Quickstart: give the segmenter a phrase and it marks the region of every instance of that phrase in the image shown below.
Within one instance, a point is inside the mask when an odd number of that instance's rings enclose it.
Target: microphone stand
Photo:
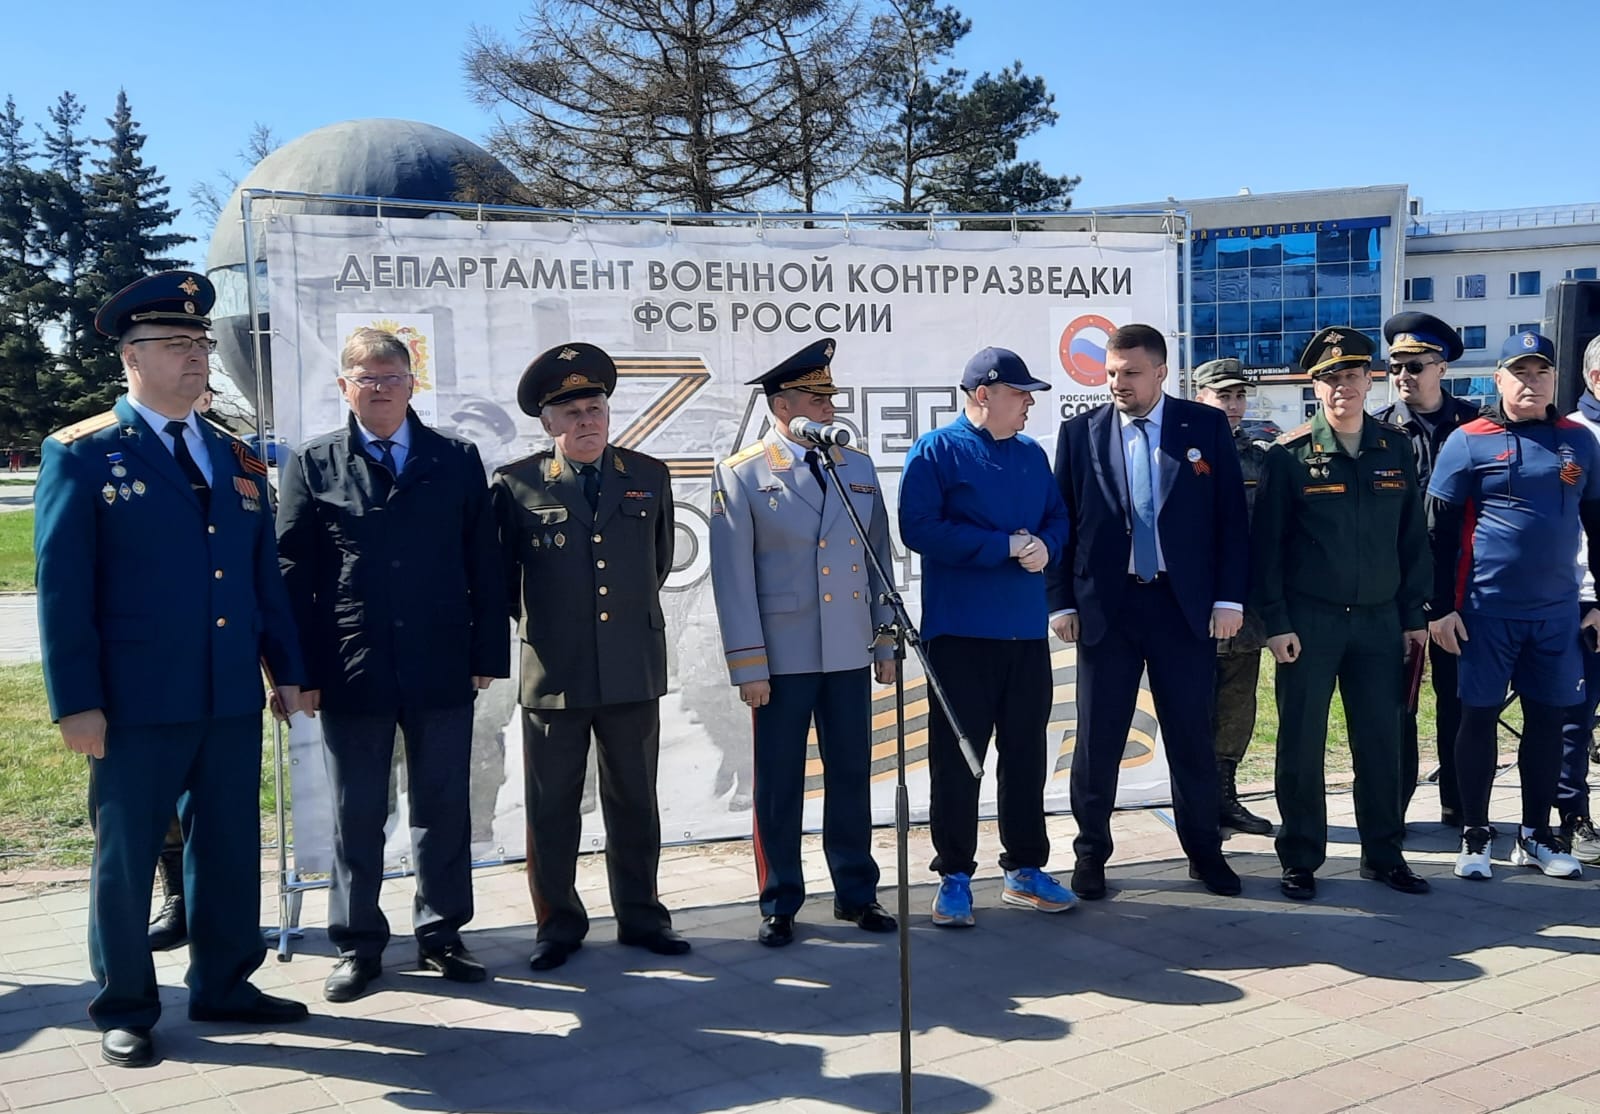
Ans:
[[[906,751],[904,665],[908,646],[914,651],[922,667],[929,692],[955,730],[957,743],[975,781],[982,778],[983,768],[927,658],[921,638],[889,573],[880,559],[838,473],[830,450],[834,446],[807,436],[806,441],[816,447],[819,458],[860,539],[868,561],[885,589],[878,598],[894,612],[890,621],[876,627],[870,650],[887,637],[895,647],[896,751],[897,777],[895,800],[895,816],[898,879],[897,896],[900,999],[900,1069],[901,1109],[904,1114],[912,1112],[911,1025],[911,979],[909,925],[909,801],[906,780]],[[849,443],[841,438],[839,446]]]

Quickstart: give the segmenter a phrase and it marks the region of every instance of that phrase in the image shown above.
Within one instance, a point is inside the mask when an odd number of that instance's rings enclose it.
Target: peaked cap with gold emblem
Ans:
[[[216,297],[213,285],[205,276],[190,271],[174,270],[151,275],[130,284],[113,295],[97,312],[94,323],[97,331],[108,338],[118,338],[137,324],[158,324],[179,325],[209,329],[211,322],[208,315]]]
[[[1299,361],[1301,369],[1314,378],[1350,367],[1364,365],[1370,367],[1375,351],[1374,343],[1359,331],[1342,326],[1324,328],[1311,339]]]
[[[1419,312],[1404,312],[1390,317],[1383,326],[1383,334],[1389,345],[1391,358],[1404,354],[1435,353],[1448,364],[1463,356],[1464,347],[1458,332],[1436,316]]]
[[[749,381],[746,385],[761,385],[768,398],[784,390],[794,389],[821,396],[831,396],[839,392],[832,379],[830,366],[835,350],[835,341],[831,336],[808,345],[769,371]]]
[[[597,346],[580,342],[572,342],[553,347],[533,360],[522,373],[517,392],[518,405],[528,416],[538,416],[545,406],[600,394],[610,396],[616,387],[617,373],[613,359]]]

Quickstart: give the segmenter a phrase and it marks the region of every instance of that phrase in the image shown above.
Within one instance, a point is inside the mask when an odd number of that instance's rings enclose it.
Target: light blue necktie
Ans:
[[[1143,581],[1150,581],[1159,573],[1156,527],[1156,515],[1151,474],[1151,453],[1147,430],[1148,419],[1140,417],[1133,420],[1136,434],[1130,472],[1130,491],[1133,507],[1132,523],[1134,566],[1136,576]]]

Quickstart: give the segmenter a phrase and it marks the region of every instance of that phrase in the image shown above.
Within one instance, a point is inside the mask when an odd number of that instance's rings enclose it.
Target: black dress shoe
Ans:
[[[324,984],[324,999],[330,1002],[339,1003],[354,1001],[363,995],[371,982],[379,978],[382,973],[382,959],[376,956],[366,957],[346,955],[340,957]]]
[[[169,951],[188,943],[185,902],[182,893],[168,896],[148,926],[147,937],[149,950],[153,952]]]
[[[1222,856],[1198,862],[1190,861],[1188,872],[1189,879],[1201,881],[1208,891],[1219,896],[1238,896],[1242,891],[1242,885],[1239,877]]]
[[[758,933],[758,941],[763,945],[769,947],[781,947],[792,943],[794,936],[794,915],[775,914],[764,917]]]
[[[435,950],[419,948],[418,957],[418,969],[436,971],[449,981],[468,983],[483,982],[487,977],[486,967],[472,955],[468,949],[458,941]]]
[[[1429,892],[1430,886],[1427,880],[1410,869],[1408,865],[1401,863],[1389,868],[1374,868],[1363,864],[1360,869],[1360,876],[1365,879],[1383,882],[1396,891],[1409,894],[1421,894]]]
[[[1075,866],[1070,879],[1070,888],[1080,898],[1086,900],[1098,900],[1104,898],[1106,893],[1105,869],[1103,864],[1080,860]]]
[[[881,933],[894,932],[897,927],[897,920],[886,911],[880,903],[874,902],[856,908],[847,908],[834,904],[834,917],[838,920],[852,922],[868,932]]]
[[[1300,901],[1310,900],[1316,896],[1316,882],[1314,874],[1311,870],[1303,868],[1291,868],[1283,871],[1280,883],[1280,889],[1287,898]]]
[[[298,1001],[258,992],[255,1000],[244,1006],[213,1007],[191,1002],[188,1009],[189,1020],[200,1022],[231,1022],[247,1024],[270,1025],[292,1023],[305,1020],[309,1015],[308,1006]]]
[[[101,1041],[102,1057],[106,1062],[117,1066],[133,1068],[148,1066],[155,1061],[154,1045],[149,1028],[116,1028],[103,1031]]]
[[[641,933],[618,933],[618,942],[625,946],[642,948],[657,955],[674,956],[686,954],[691,951],[691,943],[670,927],[666,927]]]
[[[529,958],[529,968],[538,971],[550,970],[562,966],[572,954],[582,947],[581,941],[567,942],[551,939],[537,941]]]

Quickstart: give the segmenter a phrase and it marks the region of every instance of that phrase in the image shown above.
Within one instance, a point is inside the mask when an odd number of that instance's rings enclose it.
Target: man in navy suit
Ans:
[[[149,277],[122,290],[101,308],[94,325],[116,343],[129,386],[111,410],[57,432],[46,440],[37,494],[36,549],[42,658],[48,700],[66,747],[89,758],[89,813],[95,836],[87,943],[97,987],[88,1015],[102,1032],[102,1056],[113,1065],[136,1067],[154,1062],[151,1030],[162,1010],[146,932],[155,863],[176,802],[184,841],[183,880],[190,947],[189,1018],[273,1025],[305,1019],[303,1003],[261,993],[248,979],[266,956],[260,928],[259,794],[263,659],[275,680],[279,707],[297,708],[303,672],[296,630],[280,574],[263,463],[198,417],[193,405],[207,384],[212,286],[203,276],[177,270]]]
[[[1226,418],[1220,411],[1164,394],[1167,349],[1162,335],[1149,325],[1131,324],[1114,331],[1108,343],[1106,370],[1113,401],[1061,424],[1054,470],[1071,518],[1070,540],[1062,559],[1050,571],[1051,628],[1061,640],[1078,643],[1077,705],[1078,728],[1071,775],[1072,811],[1079,825],[1072,888],[1081,897],[1094,900],[1105,895],[1105,865],[1113,849],[1110,827],[1120,764],[1146,667],[1168,758],[1179,838],[1190,863],[1190,876],[1224,897],[1240,893],[1240,881],[1222,857],[1218,822],[1219,793],[1210,720],[1216,639],[1231,637],[1241,629],[1247,586],[1248,525],[1241,469]]]

